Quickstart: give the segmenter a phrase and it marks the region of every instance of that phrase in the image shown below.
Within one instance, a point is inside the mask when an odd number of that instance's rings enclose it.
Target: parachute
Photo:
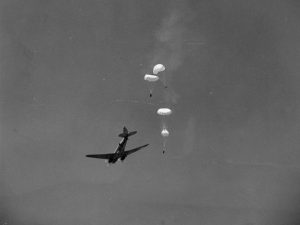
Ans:
[[[165,128],[161,131],[161,135],[164,137],[168,137],[169,135],[169,131]]]
[[[155,75],[151,75],[147,74],[144,76],[144,80],[151,82],[155,82],[160,79],[159,78],[159,77]]]
[[[168,108],[161,108],[157,110],[157,114],[162,116],[162,129],[161,134],[163,138],[163,155],[165,152],[166,148],[167,138],[169,135],[169,130],[168,132],[166,124],[166,120],[165,116],[168,116],[172,114],[172,110]]]
[[[169,135],[169,130],[168,132],[166,124],[163,124],[162,131],[161,130],[161,135],[163,138],[163,154],[164,154],[166,150],[167,138]]]
[[[152,97],[152,93],[154,88],[154,85],[156,81],[160,80],[164,86],[164,88],[167,88],[167,80],[166,73],[161,73],[166,70],[165,66],[162,64],[158,64],[153,67],[153,75],[149,74],[145,74],[144,76],[144,80],[147,81],[150,93],[150,97]],[[163,138],[163,154],[164,154],[166,149],[167,137],[169,136],[169,132],[167,129],[167,119],[169,119],[165,116],[168,116],[172,114],[172,110],[168,108],[160,108],[157,110],[157,114],[161,116],[161,124],[162,126],[161,135]],[[168,90],[165,90],[165,97],[166,101],[168,100],[168,96],[166,96],[166,91]]]
[[[161,64],[158,64],[154,66],[153,69],[153,74],[155,74],[155,75],[159,73],[159,72],[163,72],[165,70],[165,66]]]
[[[144,79],[146,81],[150,82],[149,85],[150,98],[151,96],[152,98],[152,94],[154,87],[155,86],[151,83],[158,81],[156,80],[159,80],[159,77],[155,75],[145,74]]]
[[[171,115],[172,114],[172,110],[168,108],[161,108],[157,110],[157,114],[160,115],[164,116]]]
[[[144,80],[149,82],[149,87],[150,97],[152,97],[152,93],[154,88],[154,84],[152,84],[160,79],[163,84],[166,89],[167,88],[166,81],[166,77],[163,73],[161,77],[157,76],[157,74],[164,71],[165,70],[165,66],[161,64],[158,64],[153,67],[153,75],[149,74],[145,74],[144,79]]]
[[[159,73],[165,71],[166,67],[162,64],[158,64],[154,66],[153,69],[153,74],[157,75]],[[165,88],[167,88],[167,84],[166,75],[167,74],[163,73],[160,80],[161,80]]]

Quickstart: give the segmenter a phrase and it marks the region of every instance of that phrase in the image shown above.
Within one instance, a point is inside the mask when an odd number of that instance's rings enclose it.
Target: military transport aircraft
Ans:
[[[149,145],[149,144],[144,145],[130,150],[125,151],[125,149],[128,139],[128,137],[133,135],[137,133],[137,131],[128,132],[128,130],[124,125],[123,131],[124,132],[118,135],[118,136],[123,138],[120,142],[115,152],[116,153],[98,154],[90,154],[85,156],[87,157],[103,159],[106,159],[108,163],[116,163],[118,160],[119,159],[122,161],[130,154],[135,152]]]

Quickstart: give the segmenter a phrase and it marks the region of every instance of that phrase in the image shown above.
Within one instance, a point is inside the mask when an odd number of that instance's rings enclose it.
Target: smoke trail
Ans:
[[[182,3],[177,2],[173,5],[165,18],[163,18],[162,22],[160,27],[156,33],[156,37],[157,43],[152,63],[162,62],[165,66],[166,64],[168,76],[178,68],[182,64],[183,56],[183,37],[185,29],[184,25],[186,16],[185,15],[185,11],[186,6]]]
[[[185,53],[184,47],[187,30],[187,23],[191,20],[193,13],[189,8],[186,2],[177,0],[179,1],[172,1],[171,5],[168,8],[170,9],[166,12],[166,16],[162,20],[161,24],[155,34],[156,44],[151,64],[154,65],[158,63],[162,63],[166,66],[166,70],[162,74],[161,78],[166,88],[164,92],[164,96],[163,98],[167,105],[171,108],[171,104],[176,104],[178,100],[179,96],[170,84],[170,80],[184,61]]]

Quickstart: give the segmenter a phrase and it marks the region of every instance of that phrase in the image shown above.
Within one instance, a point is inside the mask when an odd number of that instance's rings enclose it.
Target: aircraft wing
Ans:
[[[129,150],[125,151],[126,155],[128,155],[137,151],[149,145],[150,144],[147,144],[142,146]]]
[[[108,159],[114,155],[114,153],[109,153],[107,154],[92,154],[86,155],[86,157],[95,158],[104,159]]]

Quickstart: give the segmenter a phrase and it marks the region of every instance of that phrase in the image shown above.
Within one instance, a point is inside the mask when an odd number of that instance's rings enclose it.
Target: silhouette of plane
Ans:
[[[92,154],[86,155],[86,157],[104,159],[106,159],[108,163],[116,163],[118,160],[119,159],[122,161],[129,155],[149,145],[150,144],[146,144],[142,146],[129,150],[125,151],[125,149],[128,139],[128,137],[133,135],[137,133],[137,131],[128,132],[128,130],[124,125],[123,131],[124,132],[118,135],[118,136],[123,138],[120,142],[115,152],[116,153],[98,154]]]

